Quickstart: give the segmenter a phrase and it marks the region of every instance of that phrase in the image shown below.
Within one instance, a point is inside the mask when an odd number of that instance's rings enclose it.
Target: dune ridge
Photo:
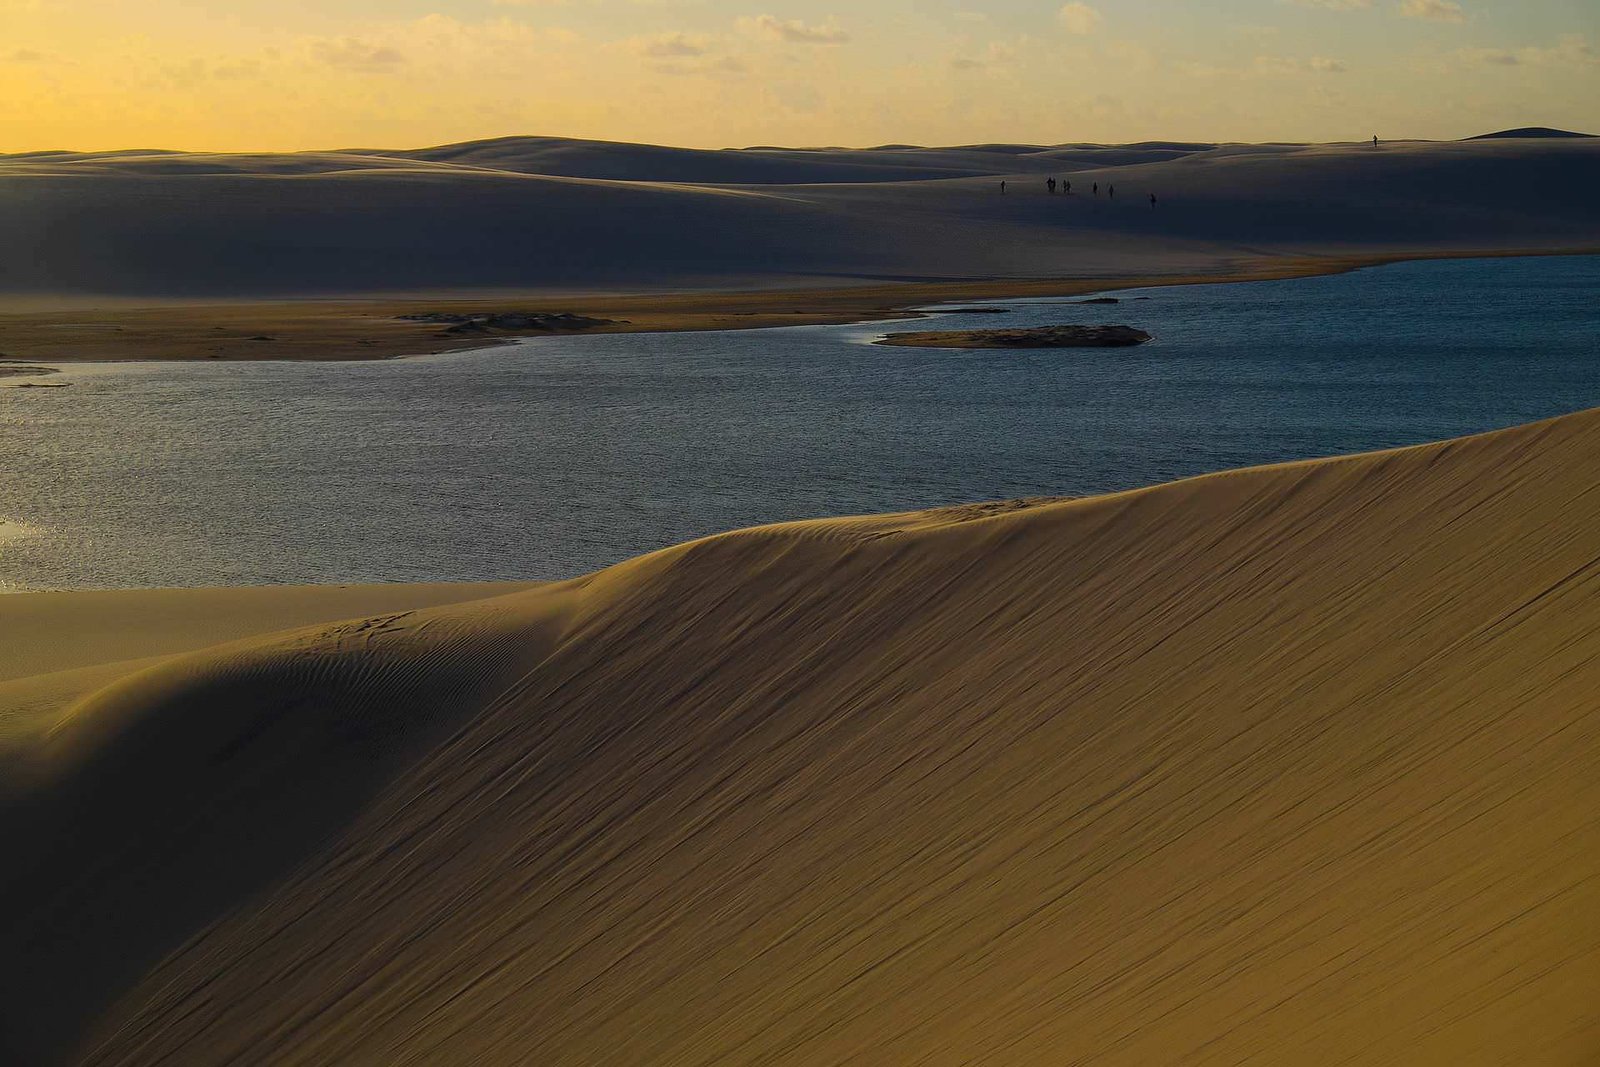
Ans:
[[[1600,248],[1600,139],[1549,136],[1448,142],[1313,145],[1157,144],[710,151],[527,137],[417,150],[225,155],[175,152],[43,153],[0,158],[0,297],[70,296],[165,301],[499,290],[723,289],[1225,272],[1242,259]],[[1074,182],[1073,196],[1046,196],[1047,175]]]
[[[1400,451],[1245,470],[1080,501],[980,505],[742,530],[656,553],[568,583],[187,653],[88,697],[26,755],[34,773],[0,818],[0,847],[16,864],[0,910],[7,1062],[113,1064],[1301,1063],[1580,1064],[1600,1053],[1600,725],[1591,698],[1599,673],[1599,411]]]

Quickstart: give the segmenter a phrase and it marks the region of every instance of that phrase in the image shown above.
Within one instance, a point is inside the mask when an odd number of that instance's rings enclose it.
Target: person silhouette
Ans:
[[[1099,186],[1097,181],[1093,185],[1093,194],[1098,197],[1099,194]]]
[[[1157,196],[1152,192],[1149,196],[1150,204],[1153,210],[1157,205]]]
[[[1064,192],[1070,196],[1072,188],[1072,183],[1069,181],[1064,181]]]
[[[1374,135],[1373,140],[1373,145],[1375,149],[1379,146],[1379,139],[1377,135]]]
[[[1003,196],[1007,190],[1007,183],[1004,179],[1000,183],[1000,191]]]
[[[1114,199],[1115,193],[1115,188],[1114,184],[1108,185],[1108,198]]]
[[[1046,183],[1049,194],[1053,195],[1056,191],[1056,187],[1057,183],[1055,177],[1051,177],[1047,179]]]

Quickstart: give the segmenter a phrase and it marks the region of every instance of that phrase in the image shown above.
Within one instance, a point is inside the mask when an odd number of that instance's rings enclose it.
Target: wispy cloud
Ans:
[[[650,64],[650,69],[657,73],[675,76],[708,76],[731,77],[746,74],[749,68],[741,59],[729,56],[715,57],[675,57],[657,60]]]
[[[1058,19],[1068,32],[1077,35],[1087,35],[1093,33],[1103,20],[1102,14],[1095,8],[1078,0],[1074,0],[1062,7],[1058,13]]]
[[[397,49],[389,45],[379,44],[352,37],[313,39],[307,42],[309,55],[315,62],[339,69],[362,73],[380,74],[393,72],[406,65],[406,57]]]
[[[751,18],[741,18],[738,25],[748,32],[771,39],[792,43],[820,45],[836,45],[849,41],[849,34],[832,19],[820,24],[809,24],[797,19],[781,19],[768,13]]]
[[[1514,49],[1482,48],[1468,48],[1459,50],[1455,55],[1465,63],[1498,66],[1517,66],[1540,67],[1567,65],[1600,65],[1600,53],[1582,35],[1569,35],[1560,39],[1556,44],[1548,46],[1530,46]]]
[[[1406,18],[1451,23],[1464,23],[1467,17],[1461,5],[1454,0],[1402,0],[1399,13]]]
[[[1343,74],[1349,69],[1342,60],[1325,57],[1312,57],[1308,59],[1277,56],[1257,56],[1254,66],[1256,73],[1270,75],[1329,74]]]
[[[990,43],[979,55],[961,55],[951,59],[951,65],[960,70],[975,70],[1003,66],[1014,62],[1019,51],[1012,45],[999,41]]]
[[[709,40],[702,35],[680,32],[669,32],[651,36],[635,37],[628,42],[631,48],[643,55],[659,58],[679,58],[704,56],[709,50]]]

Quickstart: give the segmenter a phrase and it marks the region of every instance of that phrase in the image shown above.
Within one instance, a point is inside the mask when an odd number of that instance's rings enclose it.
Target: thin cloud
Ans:
[[[352,37],[319,39],[309,42],[309,54],[318,63],[339,69],[362,73],[391,73],[406,64],[406,56],[391,46],[376,44]]]
[[[1077,35],[1087,35],[1093,33],[1103,20],[1101,13],[1096,9],[1088,4],[1075,0],[1061,7],[1058,13],[1058,19],[1068,32]]]
[[[991,42],[979,56],[966,55],[958,56],[951,60],[951,65],[958,70],[972,70],[983,69],[1005,65],[1014,61],[1018,53],[1016,48],[1004,42]]]
[[[739,25],[745,30],[766,38],[791,43],[821,45],[836,45],[849,41],[849,34],[832,20],[819,24],[809,24],[797,19],[783,20],[768,13],[752,18],[739,19]]]
[[[650,69],[660,74],[675,76],[711,76],[734,77],[747,73],[748,69],[745,63],[734,57],[723,56],[715,58],[703,57],[687,57],[662,59],[650,63]]]
[[[1307,59],[1277,56],[1258,56],[1255,61],[1255,72],[1266,75],[1339,74],[1345,73],[1348,68],[1343,61],[1326,57],[1314,57]]]
[[[631,47],[641,54],[656,58],[683,58],[704,56],[709,50],[709,44],[706,39],[700,36],[683,32],[670,32],[648,37],[633,38],[630,42]]]
[[[1466,14],[1460,4],[1452,0],[1403,0],[1400,6],[1400,13],[1403,17],[1422,20],[1452,23],[1462,23],[1466,21]]]
[[[1465,63],[1477,65],[1542,67],[1570,65],[1582,66],[1600,65],[1600,54],[1582,35],[1567,35],[1551,46],[1529,46],[1518,49],[1474,48],[1462,49],[1455,54]]]

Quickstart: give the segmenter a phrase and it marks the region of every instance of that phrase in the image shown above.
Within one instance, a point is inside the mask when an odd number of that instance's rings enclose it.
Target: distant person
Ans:
[[[1046,183],[1049,194],[1054,195],[1056,191],[1057,183],[1056,179],[1053,177],[1048,178]]]
[[[1093,184],[1093,195],[1098,197],[1099,193],[1098,181]]]
[[[1379,146],[1379,139],[1377,135],[1374,135],[1373,140],[1373,145],[1375,149]]]
[[[1155,209],[1157,205],[1157,197],[1155,193],[1151,193],[1149,197],[1149,201],[1152,209]]]
[[[1070,195],[1072,190],[1072,183],[1069,181],[1064,181],[1064,190],[1065,194]]]
[[[1003,196],[1007,190],[1007,183],[1004,179],[1000,183],[1000,191]]]
[[[1108,185],[1108,198],[1114,199],[1115,193],[1115,188],[1114,184]]]

